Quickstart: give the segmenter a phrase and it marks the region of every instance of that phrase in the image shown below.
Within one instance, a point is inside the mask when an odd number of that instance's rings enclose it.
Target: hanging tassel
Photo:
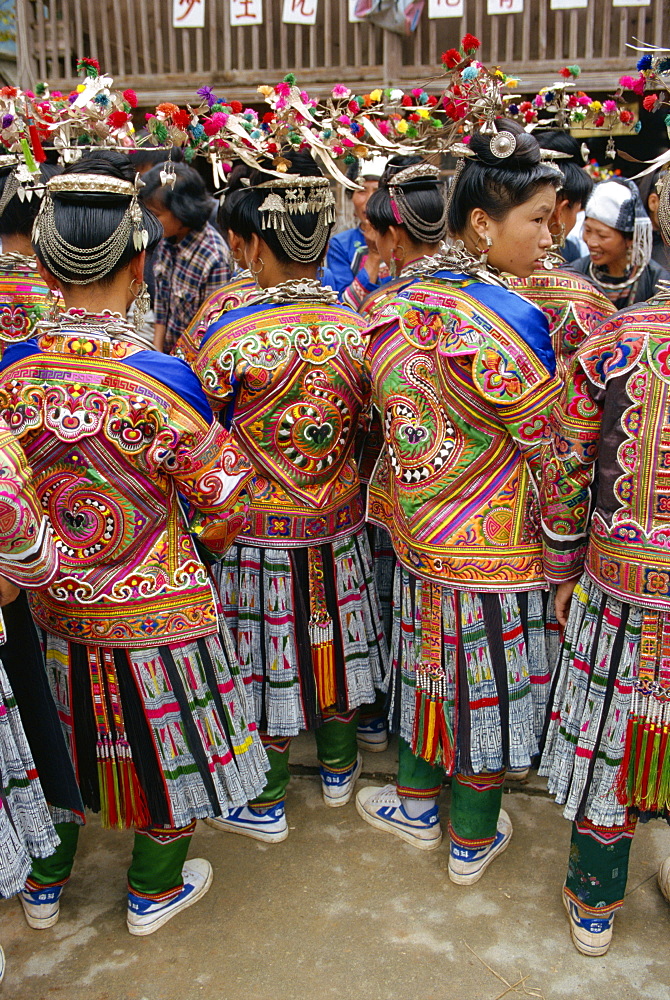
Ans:
[[[44,163],[47,158],[42,145],[38,131],[35,125],[31,124],[28,126],[34,159],[38,163]]]
[[[629,784],[631,769],[631,760],[633,756],[635,748],[635,737],[636,733],[634,719],[631,712],[628,718],[625,742],[624,756],[618,769],[614,787],[615,794],[620,804],[627,805],[630,795]]]
[[[27,168],[32,173],[37,172],[38,168],[26,138],[22,136],[20,139],[20,143]]]
[[[328,612],[324,583],[324,571],[321,550],[316,547],[308,547],[308,559],[310,610],[309,634],[312,651],[312,662],[319,708],[321,712],[337,703],[337,693],[333,621]]]

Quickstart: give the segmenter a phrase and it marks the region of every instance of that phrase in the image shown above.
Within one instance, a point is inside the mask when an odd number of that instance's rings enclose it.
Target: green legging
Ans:
[[[630,847],[635,827],[635,820],[631,819],[625,826],[613,828],[600,828],[586,821],[573,823],[566,888],[567,894],[585,911],[600,915],[614,911],[622,905],[626,887]]]
[[[186,827],[174,829],[152,828],[135,832],[132,860],[128,873],[128,885],[132,891],[145,896],[160,896],[182,888],[182,870],[195,826],[193,822]],[[33,859],[33,866],[27,884],[31,890],[63,884],[69,879],[73,866],[77,848],[80,828],[76,823],[60,823],[55,825],[60,841],[55,853],[46,859]]]
[[[495,838],[502,799],[502,788],[505,771],[472,776],[455,775],[452,781],[449,829],[451,839],[463,846],[471,848],[487,847]],[[441,790],[444,778],[444,769],[438,765],[432,765],[413,753],[408,743],[401,737],[399,741],[399,760],[397,782],[397,792],[403,798],[437,798]]]
[[[314,730],[319,761],[322,766],[334,771],[343,771],[348,769],[356,762],[357,754],[356,732],[359,713],[355,712],[332,717]],[[270,769],[267,773],[267,783],[261,794],[250,804],[267,807],[283,801],[290,778],[289,761],[290,737],[284,739],[260,734],[270,763]]]

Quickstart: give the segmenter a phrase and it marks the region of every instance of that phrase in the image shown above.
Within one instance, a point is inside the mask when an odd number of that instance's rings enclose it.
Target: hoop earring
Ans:
[[[249,270],[251,273],[257,286],[260,287],[258,280],[258,275],[263,271],[264,267],[264,263],[263,259],[259,257],[256,262],[261,265],[255,270],[253,266],[254,262],[250,262],[249,266]]]
[[[479,245],[481,237],[478,237],[475,248],[479,254],[479,263],[486,265],[487,263],[489,253],[493,244],[491,239],[488,233],[485,234],[486,243],[486,247],[482,249]]]
[[[130,284],[130,290],[134,297],[134,304],[133,321],[136,332],[140,333],[143,329],[146,315],[150,308],[150,297],[148,291],[148,287],[145,281],[141,281],[136,292],[133,287],[137,279],[133,278]]]
[[[553,238],[553,245],[552,249],[560,250],[564,248],[566,241],[566,229],[564,223],[560,223],[560,227],[557,234],[550,231]]]

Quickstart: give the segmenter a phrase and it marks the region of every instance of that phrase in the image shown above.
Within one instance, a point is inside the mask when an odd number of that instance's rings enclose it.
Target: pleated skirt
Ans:
[[[584,573],[574,592],[561,656],[552,693],[546,740],[539,773],[548,777],[549,791],[564,808],[563,815],[570,820],[588,819],[596,825],[605,827],[622,826],[627,818],[628,806],[617,797],[616,789],[625,756],[640,662],[642,628],[645,610],[639,606],[623,603],[604,593],[591,578]],[[662,754],[658,769],[670,768],[670,754]]]
[[[229,810],[255,798],[264,787],[268,763],[225,625],[219,633],[189,642],[140,650],[93,647],[45,633],[46,669],[85,807],[100,813],[104,827],[184,826],[194,819],[228,815]],[[56,820],[72,819],[61,809],[53,814]]]
[[[317,665],[308,627],[314,601],[314,585],[309,572],[308,547],[281,549],[235,544],[214,568],[225,618],[232,635],[243,676],[249,685],[259,728],[270,735],[287,737],[322,724],[324,713],[317,688]],[[334,697],[331,709],[342,714],[373,701],[384,680],[388,656],[367,535],[365,529],[318,547],[323,576],[324,611],[332,622],[334,653]]]
[[[0,896],[8,897],[21,890],[30,871],[32,863],[31,857],[46,857],[53,853],[59,843],[28,744],[19,713],[4,667],[0,664]]]
[[[442,763],[448,773],[477,774],[487,771],[528,767],[538,754],[551,678],[551,667],[545,625],[548,597],[542,590],[518,593],[473,593],[425,583],[398,564],[394,576],[393,623],[389,677],[389,717],[391,728],[410,744],[414,753],[433,763]]]

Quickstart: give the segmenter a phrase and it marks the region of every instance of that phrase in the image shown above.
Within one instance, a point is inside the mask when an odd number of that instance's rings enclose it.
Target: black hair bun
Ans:
[[[512,120],[500,118],[495,121],[497,133],[479,132],[473,134],[469,146],[470,150],[476,155],[478,161],[488,167],[527,171],[540,162],[540,147],[537,141],[531,134],[526,132],[520,124]],[[497,146],[499,154],[504,148],[504,143],[500,142],[496,144],[496,137],[502,132],[511,133],[516,141],[515,148],[507,155],[497,155],[491,150]]]

